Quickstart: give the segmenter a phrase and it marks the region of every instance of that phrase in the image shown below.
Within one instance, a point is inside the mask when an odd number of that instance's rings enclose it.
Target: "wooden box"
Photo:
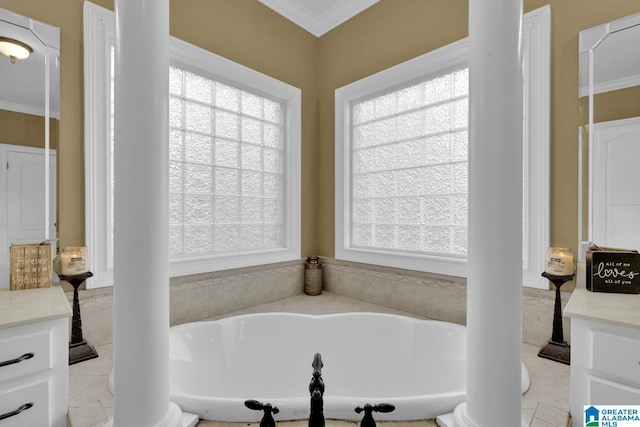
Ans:
[[[586,286],[587,290],[595,292],[623,293],[628,294],[640,294],[640,255],[637,251],[621,249],[607,248],[601,248],[594,245],[586,252]]]
[[[49,242],[39,243],[12,244],[10,250],[10,290],[18,290],[51,287],[52,281],[52,254],[51,245]]]

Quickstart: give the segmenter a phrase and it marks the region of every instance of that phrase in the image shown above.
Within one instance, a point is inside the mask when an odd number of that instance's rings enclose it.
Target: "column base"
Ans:
[[[470,418],[467,413],[466,408],[466,402],[463,402],[455,408],[453,413],[447,414],[442,415],[437,417],[436,421],[439,427],[482,427]],[[527,421],[521,420],[521,427],[527,427],[528,425]]]
[[[153,427],[195,427],[199,421],[199,417],[193,414],[187,413],[183,413],[179,407],[172,402],[169,402],[169,407],[165,418]],[[103,427],[116,427],[111,419]]]

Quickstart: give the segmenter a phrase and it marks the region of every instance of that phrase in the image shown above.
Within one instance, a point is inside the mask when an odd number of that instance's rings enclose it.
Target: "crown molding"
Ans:
[[[320,9],[318,8],[321,2],[314,0],[258,0],[263,4],[312,34],[317,37],[319,37],[355,16],[379,1],[380,0],[327,0],[323,1]]]

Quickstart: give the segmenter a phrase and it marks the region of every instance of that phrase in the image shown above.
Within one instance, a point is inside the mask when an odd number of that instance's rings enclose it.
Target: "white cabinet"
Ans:
[[[640,295],[630,295],[594,293],[581,289],[576,289],[565,310],[565,315],[571,316],[571,349],[570,402],[573,427],[584,426],[584,405],[638,405],[640,401],[640,308]]]
[[[38,426],[67,427],[68,390],[68,362],[69,318],[71,311],[63,292],[58,288],[50,288],[36,290],[0,292],[0,373],[0,427],[33,427]]]

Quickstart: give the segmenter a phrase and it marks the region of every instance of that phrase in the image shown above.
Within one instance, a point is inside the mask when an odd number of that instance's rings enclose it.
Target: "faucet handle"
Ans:
[[[275,421],[271,415],[279,413],[279,409],[269,403],[263,403],[253,399],[249,399],[244,402],[245,406],[250,409],[264,411],[264,415],[260,423],[260,427],[275,427]]]
[[[359,414],[364,411],[365,413],[361,422],[360,427],[376,427],[375,421],[372,415],[372,411],[386,413],[391,412],[395,410],[395,406],[387,403],[383,403],[376,405],[371,405],[367,403],[362,407],[356,407],[355,412]]]
[[[395,410],[395,406],[391,404],[385,403],[381,403],[379,404],[374,406],[374,411],[383,413],[387,413],[391,412]]]
[[[244,402],[245,406],[250,409],[255,410],[268,411],[274,414],[275,414],[279,413],[279,409],[277,407],[273,406],[269,403],[263,404],[263,403],[253,399],[249,399]]]
[[[365,404],[364,407],[356,407],[355,410],[356,413],[360,413],[363,411],[367,412],[367,410],[372,411],[384,413],[388,413],[393,411],[395,410],[395,406],[391,404],[385,403],[380,403],[382,404],[375,405]]]

